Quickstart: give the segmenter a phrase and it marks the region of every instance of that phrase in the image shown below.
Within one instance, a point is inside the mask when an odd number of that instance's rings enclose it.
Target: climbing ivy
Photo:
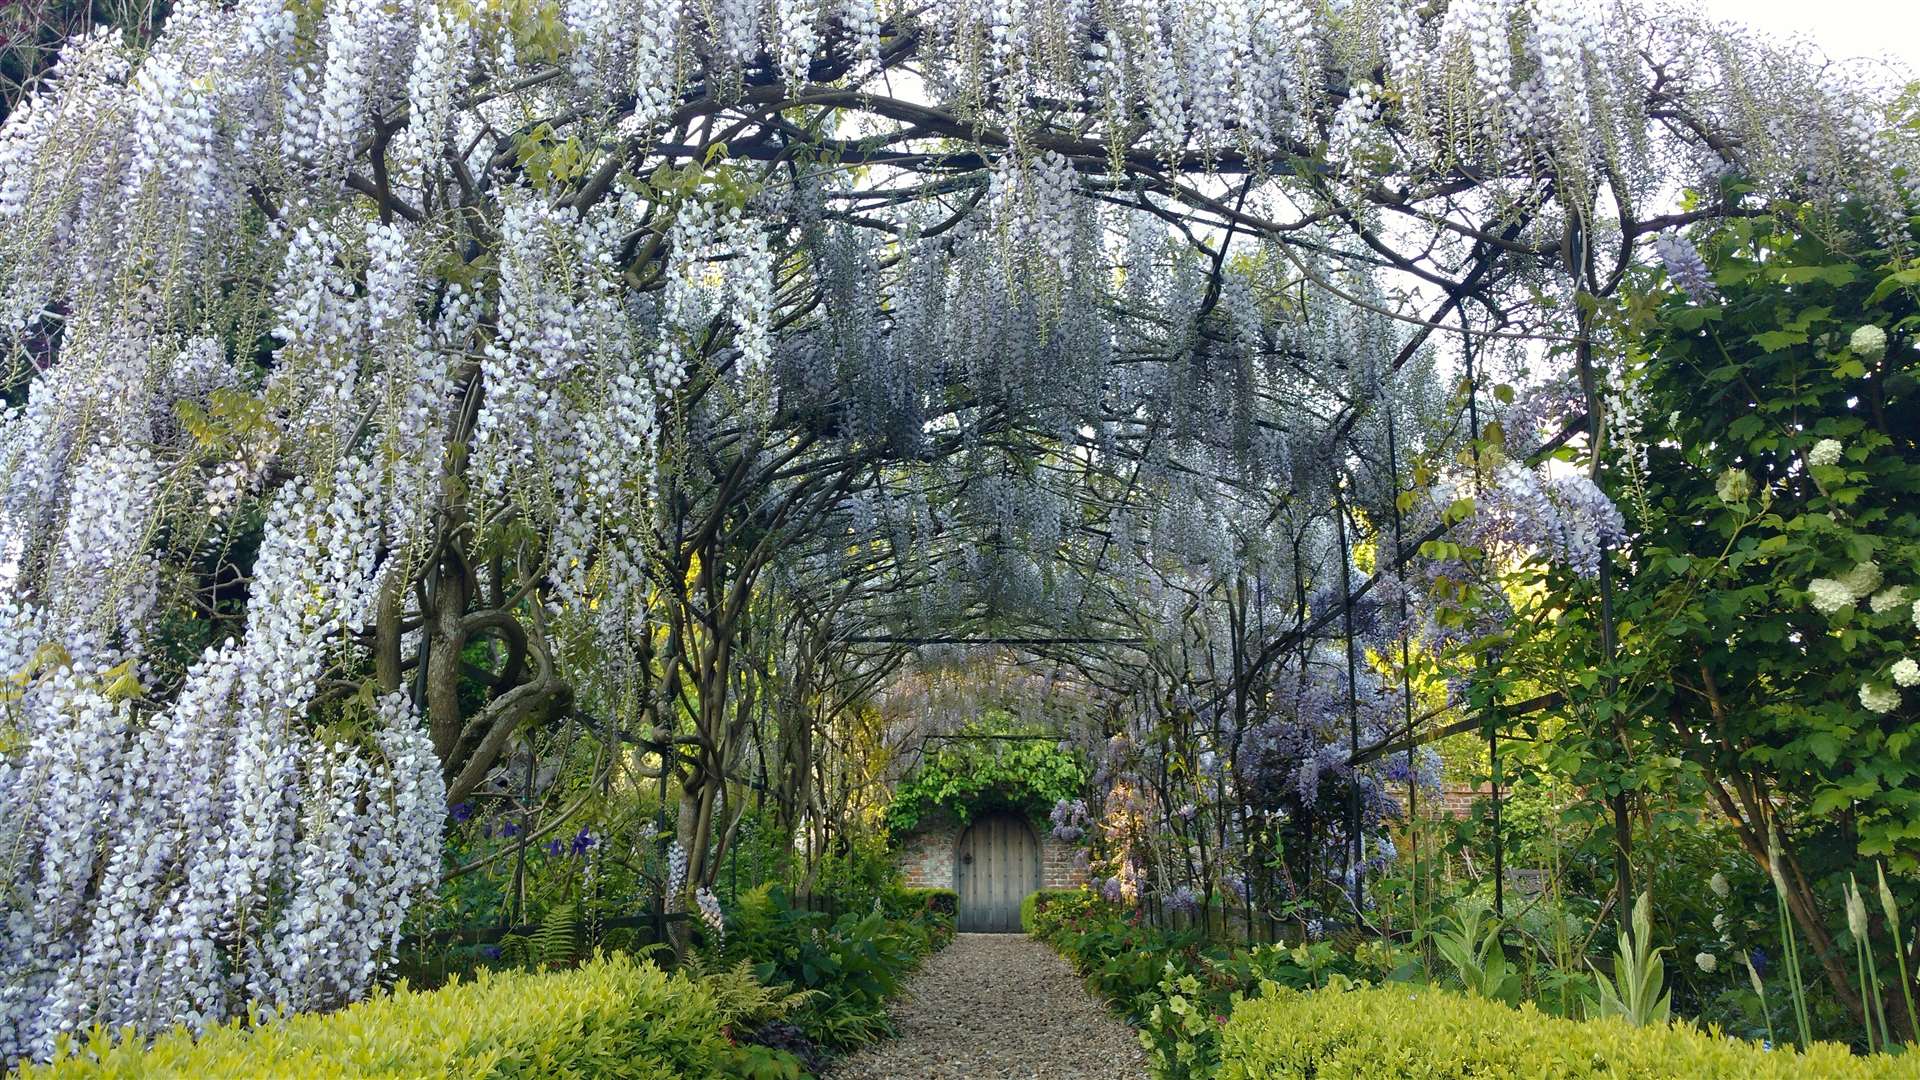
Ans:
[[[1009,738],[1003,733],[969,729],[928,757],[897,787],[886,815],[887,826],[895,836],[913,831],[923,819],[943,809],[964,826],[978,812],[1007,809],[1043,819],[1058,801],[1081,796],[1087,779],[1082,763],[1048,738]]]

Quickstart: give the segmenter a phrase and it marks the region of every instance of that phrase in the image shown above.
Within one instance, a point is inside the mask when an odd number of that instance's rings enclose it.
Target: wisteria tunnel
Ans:
[[[1894,63],[1844,63],[1675,5],[1616,0],[192,0],[87,5],[45,0],[0,44],[0,1062],[35,1075],[991,1076],[1052,1076],[1911,1076],[1920,854],[1920,536],[1920,85]],[[920,1013],[944,1000],[982,1033],[968,1041]],[[1468,1062],[1436,1030],[1491,1032]],[[1085,1045],[1047,1025],[1085,1009]]]

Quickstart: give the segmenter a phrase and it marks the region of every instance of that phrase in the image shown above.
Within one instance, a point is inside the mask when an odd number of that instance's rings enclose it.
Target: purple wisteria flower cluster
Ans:
[[[1670,279],[1698,305],[1718,304],[1720,296],[1704,259],[1686,237],[1669,229],[1655,235],[1652,242],[1654,252],[1666,269]]]
[[[1087,805],[1084,799],[1063,800],[1057,802],[1050,814],[1053,835],[1056,839],[1069,843],[1075,843],[1085,838],[1091,825]]]

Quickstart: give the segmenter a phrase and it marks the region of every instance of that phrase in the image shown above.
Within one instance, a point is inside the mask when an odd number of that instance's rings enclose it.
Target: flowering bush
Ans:
[[[1772,831],[1801,869],[1783,880],[1798,928],[1812,939],[1834,996],[1853,1001],[1852,979],[1824,944],[1840,927],[1837,898],[1847,870],[1885,859],[1905,904],[1916,902],[1912,873],[1920,867],[1913,788],[1920,779],[1920,748],[1913,736],[1919,703],[1900,681],[1917,648],[1909,602],[1920,586],[1920,517],[1915,511],[1920,396],[1914,393],[1916,275],[1874,253],[1838,249],[1792,217],[1744,221],[1715,234],[1706,251],[1722,296],[1712,308],[1670,299],[1648,330],[1648,354],[1632,377],[1645,413],[1633,446],[1611,461],[1609,472],[1630,520],[1634,572],[1613,601],[1621,622],[1619,685],[1599,707],[1628,725],[1633,746],[1686,763],[1675,775],[1647,762],[1644,783],[1697,792],[1725,815],[1747,857],[1765,874]],[[1715,480],[1729,467],[1755,478],[1745,499],[1720,499]],[[1568,664],[1567,638],[1553,647],[1554,664]],[[1865,222],[1851,218],[1857,239],[1871,234]]]

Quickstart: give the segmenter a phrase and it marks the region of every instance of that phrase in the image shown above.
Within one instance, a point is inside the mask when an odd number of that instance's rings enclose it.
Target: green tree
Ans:
[[[1920,266],[1859,237],[1884,233],[1886,223],[1855,216],[1816,222],[1805,216],[1731,220],[1702,246],[1721,296],[1701,304],[1678,292],[1654,295],[1625,321],[1634,339],[1628,384],[1640,425],[1609,448],[1605,473],[1633,534],[1612,599],[1619,650],[1611,672],[1602,667],[1590,600],[1562,581],[1551,608],[1589,613],[1557,620],[1557,648],[1588,651],[1601,677],[1575,689],[1576,705],[1602,720],[1595,742],[1626,733],[1639,785],[1655,770],[1700,785],[1732,824],[1746,853],[1766,869],[1772,837],[1780,842],[1779,887],[1837,997],[1857,1014],[1862,1005],[1835,939],[1846,872],[1882,861],[1911,902],[1920,859],[1920,688],[1904,687],[1920,648],[1914,602],[1920,598],[1920,400],[1915,391],[1913,328],[1920,323]]]

